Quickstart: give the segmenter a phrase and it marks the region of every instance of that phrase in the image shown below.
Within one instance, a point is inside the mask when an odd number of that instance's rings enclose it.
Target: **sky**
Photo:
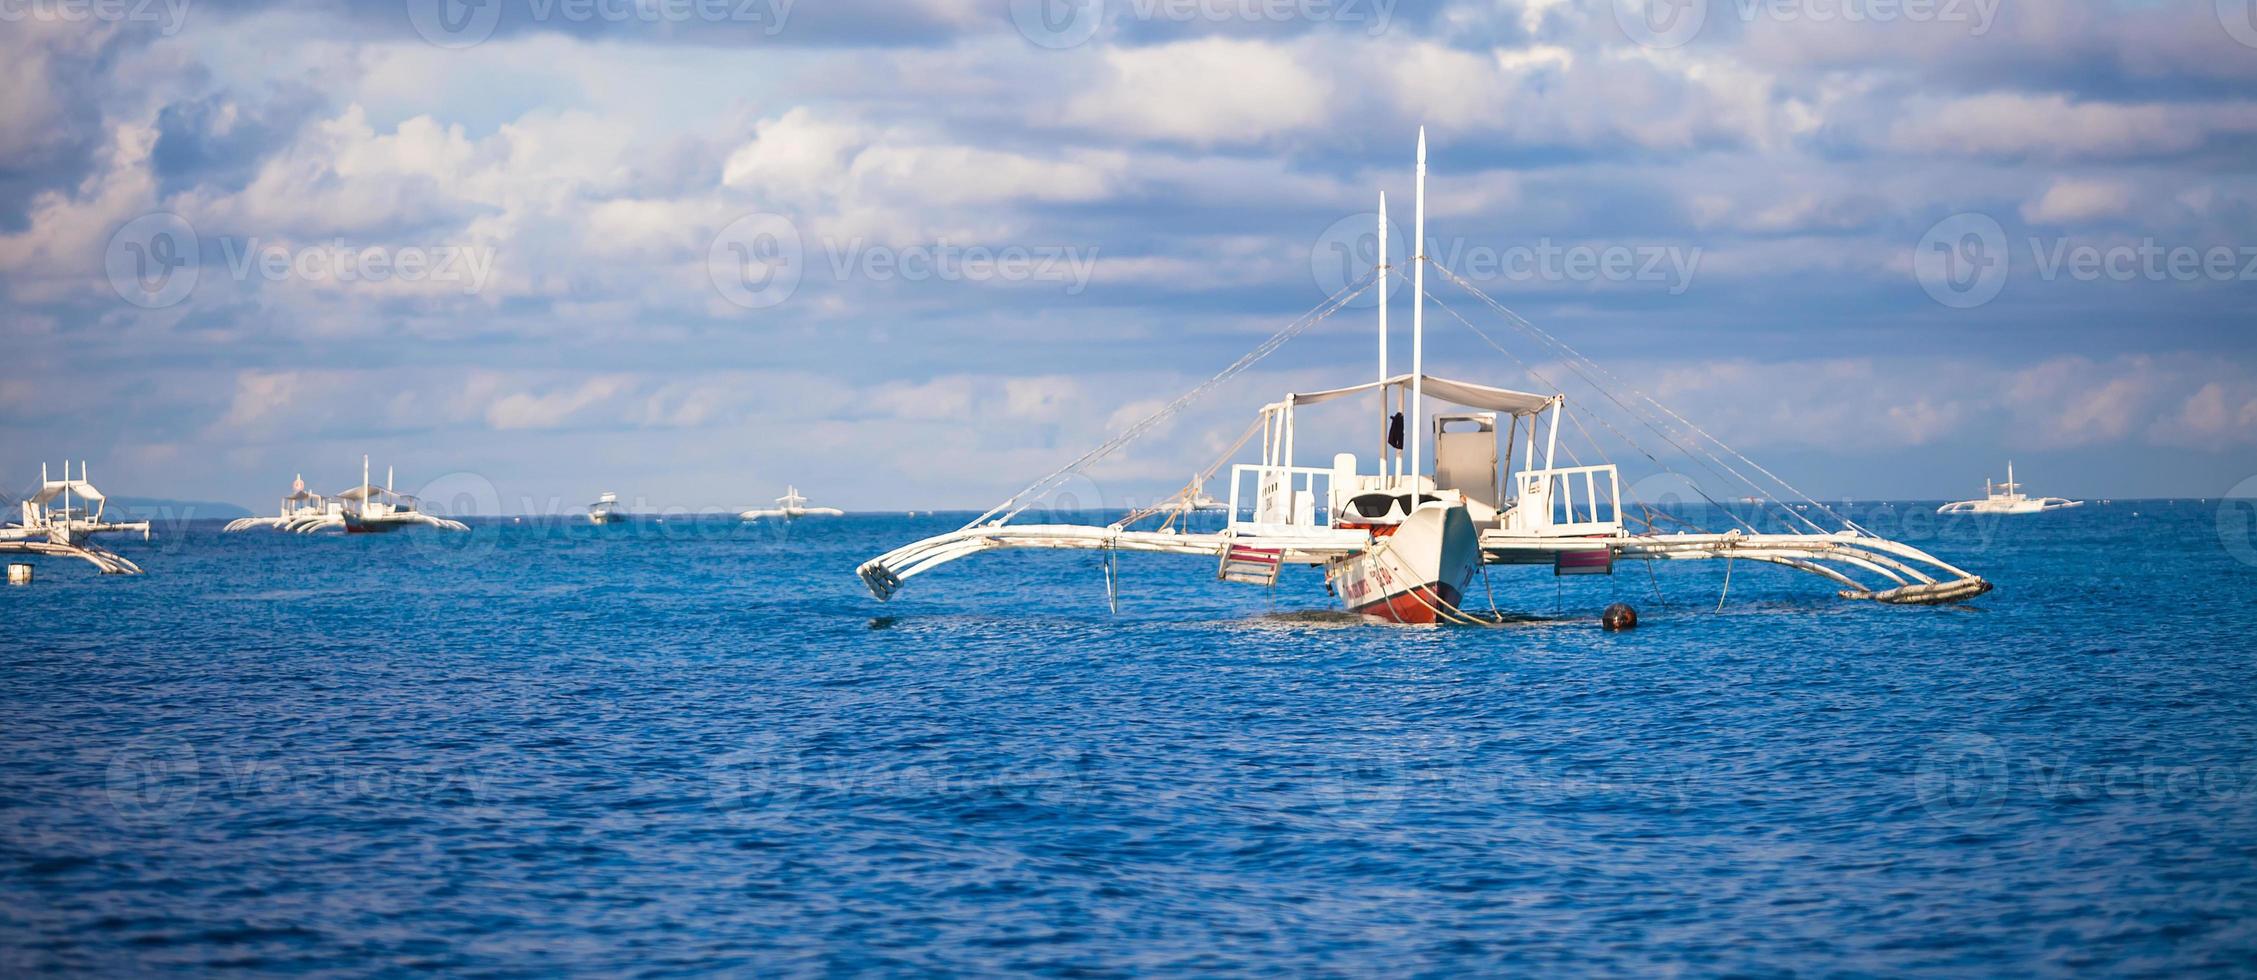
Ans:
[[[853,508],[986,507],[1189,390],[1371,268],[1378,194],[1387,193],[1396,259],[1411,240],[1412,145],[1422,124],[1430,142],[1427,254],[1512,310],[1816,497],[1968,497],[2012,460],[2031,493],[2103,497],[2257,495],[2257,312],[2257,0],[1504,0],[1487,4],[1401,0],[0,0],[0,488],[30,485],[42,460],[84,459],[109,493],[230,502],[265,512],[299,473],[318,490],[351,486],[364,452],[408,489],[502,513],[575,512],[603,489],[653,509],[758,506],[793,483],[818,503]],[[1213,461],[1269,399],[1368,379],[1377,371],[1374,294],[1368,293],[1070,485],[1083,506],[1149,501]],[[1454,285],[1429,280],[1427,316],[1428,371],[1607,406],[1561,359]],[[1375,442],[1376,404],[1310,411],[1302,462]],[[1396,368],[1409,348],[1410,287],[1389,297]],[[1632,470],[1644,462],[1627,444],[1585,447]]]

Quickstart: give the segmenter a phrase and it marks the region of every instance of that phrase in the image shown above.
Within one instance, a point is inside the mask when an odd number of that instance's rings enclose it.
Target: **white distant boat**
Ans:
[[[616,493],[611,491],[603,491],[596,502],[588,507],[588,517],[592,524],[600,526],[622,520],[625,516],[617,511],[618,498]]]
[[[96,566],[104,574],[142,574],[137,564],[90,541],[93,535],[139,531],[147,541],[150,531],[149,522],[114,522],[103,519],[107,498],[88,481],[84,460],[75,479],[66,460],[62,480],[51,480],[43,462],[41,489],[31,497],[21,501],[19,523],[0,526],[0,553],[20,553],[79,558]]]
[[[1615,464],[1563,465],[1560,420],[1568,413],[1565,395],[1517,391],[1426,374],[1423,361],[1425,274],[1429,266],[1585,374],[1587,360],[1427,256],[1415,255],[1407,269],[1387,265],[1385,197],[1380,198],[1377,271],[1342,289],[1202,385],[953,532],[913,542],[862,563],[856,571],[876,598],[889,599],[911,578],[963,557],[1001,548],[1101,551],[1109,596],[1118,590],[1114,556],[1123,551],[1204,557],[1221,580],[1274,588],[1282,565],[1321,567],[1326,588],[1351,612],[1378,620],[1417,624],[1492,622],[1463,610],[1482,568],[1490,565],[1547,567],[1557,576],[1612,573],[1616,560],[1741,559],[1816,574],[1838,585],[1843,598],[1902,604],[1952,603],[1988,592],[1991,584],[1909,545],[1876,536],[1771,477],[1815,514],[1839,522],[1829,529],[1801,510],[1770,504],[1787,534],[1761,529],[1735,510],[1730,530],[1664,530],[1628,510]],[[1105,525],[1009,523],[1045,495],[1373,288],[1380,288],[1378,377],[1361,384],[1287,395],[1269,404],[1224,455],[1173,498]],[[1309,408],[1346,399],[1370,399],[1379,408],[1375,461],[1366,467],[1356,453],[1338,452],[1323,466],[1297,465],[1296,425]],[[1404,281],[1413,297],[1411,371],[1398,374],[1389,367],[1385,276]],[[1225,527],[1202,533],[1182,526],[1183,516],[1208,504],[1203,482],[1230,465]],[[1425,139],[1420,133],[1413,242],[1424,242]],[[1655,431],[1690,424],[1647,398]],[[1755,471],[1770,474],[1710,437],[1701,452],[1734,456]],[[1259,462],[1232,464],[1258,438]],[[1466,410],[1426,414],[1427,398]],[[1134,524],[1165,515],[1158,529],[1137,530]],[[1766,488],[1743,476],[1747,490],[1764,495]]]
[[[795,486],[787,486],[787,494],[777,499],[778,507],[748,510],[739,515],[745,520],[754,520],[769,518],[792,520],[804,517],[825,516],[844,516],[843,510],[826,507],[806,507],[807,499],[797,491]]]
[[[1986,495],[1984,499],[1950,502],[1938,508],[1938,514],[2028,514],[2083,506],[2083,502],[2057,497],[2031,498],[2020,492],[2021,485],[2015,481],[2011,460],[2007,469],[2007,480],[2002,484],[1994,484],[1986,478]]]
[[[364,455],[362,484],[327,497],[307,491],[302,476],[294,480],[292,494],[282,499],[279,516],[271,518],[244,518],[229,523],[224,530],[232,533],[261,527],[301,534],[340,529],[350,534],[385,533],[411,526],[426,526],[449,531],[468,531],[464,523],[423,513],[418,498],[394,491],[392,468],[387,469],[387,484],[381,487],[371,484],[369,458]]]

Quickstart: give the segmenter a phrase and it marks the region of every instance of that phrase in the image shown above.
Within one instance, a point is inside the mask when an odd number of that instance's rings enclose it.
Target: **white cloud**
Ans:
[[[1328,121],[1333,88],[1330,76],[1304,65],[1294,49],[1259,41],[1212,37],[1151,47],[1109,48],[1102,54],[1109,73],[1094,86],[1074,97],[1065,110],[1065,120],[1082,128],[1144,138],[1180,141],[1196,145],[1256,144],[1280,135],[1319,126]]]
[[[2054,181],[2040,197],[2024,203],[2020,212],[2024,220],[2036,224],[2071,224],[2126,215],[2131,210],[2132,190],[2128,185],[2115,181],[2062,178]]]
[[[2061,94],[1990,93],[1982,95],[1917,103],[1890,129],[1885,143],[1896,150],[1947,155],[1958,154],[2059,159],[2167,156],[2199,149],[2220,138],[2257,132],[2257,104],[2237,102],[2200,105],[2074,101]]]

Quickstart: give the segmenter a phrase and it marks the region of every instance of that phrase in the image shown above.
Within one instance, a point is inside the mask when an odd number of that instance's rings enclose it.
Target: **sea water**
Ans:
[[[86,566],[44,559],[36,583],[0,595],[0,972],[235,968],[277,972],[431,969],[513,974],[706,972],[1656,972],[2065,973],[2248,968],[2257,958],[2257,526],[2248,503],[2124,501],[2039,516],[1937,520],[1930,505],[1859,505],[1858,519],[1992,579],[1998,591],[1961,607],[1887,607],[1839,600],[1823,579],[1740,561],[1693,562],[1558,580],[1545,568],[1495,568],[1468,601],[1536,617],[1501,629],[1365,626],[1337,614],[1316,572],[1292,568],[1274,590],[1216,582],[1211,560],[1123,555],[1117,615],[1096,553],[982,555],[912,580],[891,604],[870,599],[852,573],[857,562],[965,518],[858,516],[791,523],[483,521],[468,535],[297,536],[160,522],[157,541],[117,543],[148,575],[96,578]],[[1635,632],[1604,633],[1594,618],[1612,600],[1640,609]]]

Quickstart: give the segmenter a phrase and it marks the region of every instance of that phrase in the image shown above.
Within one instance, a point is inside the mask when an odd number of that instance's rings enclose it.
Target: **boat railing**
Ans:
[[[1506,531],[1537,536],[1587,536],[1620,534],[1622,523],[1618,467],[1611,464],[1520,471],[1515,476],[1516,501],[1507,518]]]
[[[1329,503],[1333,470],[1323,468],[1252,464],[1237,464],[1232,467],[1229,509],[1231,530],[1235,532],[1325,529],[1330,527]],[[1253,488],[1250,495],[1245,492],[1250,482]]]

